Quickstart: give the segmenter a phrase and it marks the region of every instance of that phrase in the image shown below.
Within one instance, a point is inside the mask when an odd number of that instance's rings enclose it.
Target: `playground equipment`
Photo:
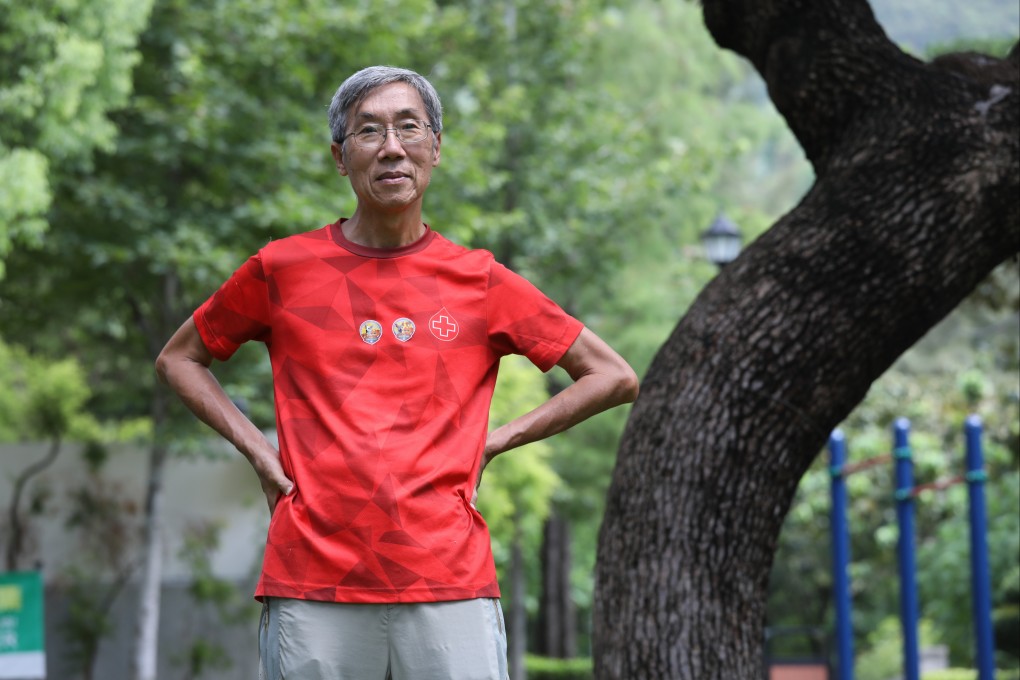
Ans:
[[[966,445],[966,474],[921,485],[914,485],[912,453],[909,443],[910,422],[905,418],[897,420],[894,426],[894,447],[892,455],[880,456],[854,464],[846,464],[846,436],[839,430],[834,431],[829,440],[832,506],[831,521],[835,608],[836,616],[837,680],[850,680],[854,678],[849,566],[850,558],[846,479],[850,474],[892,461],[895,465],[895,495],[899,534],[897,549],[900,575],[900,609],[903,637],[904,680],[920,680],[918,645],[919,604],[917,595],[914,529],[914,500],[922,491],[945,488],[963,482],[968,483],[971,563],[972,610],[978,668],[978,680],[994,680],[994,647],[991,612],[991,595],[987,540],[987,522],[984,483],[987,477],[984,468],[982,444],[982,425],[979,416],[970,415],[964,425]]]

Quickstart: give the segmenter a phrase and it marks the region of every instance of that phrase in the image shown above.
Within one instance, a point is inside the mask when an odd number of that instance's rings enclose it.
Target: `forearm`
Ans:
[[[201,421],[210,427],[232,444],[250,460],[266,454],[268,449],[274,449],[261,432],[235,405],[207,366],[190,358],[177,356],[157,363],[157,373],[162,381],[174,391],[189,410]]]
[[[236,406],[225,392],[210,370],[213,357],[205,346],[193,320],[188,318],[170,339],[156,360],[156,371],[159,379],[170,387],[196,416],[231,443],[260,471],[263,467],[262,462],[266,457],[278,459],[278,454],[274,446],[268,442],[259,430]]]
[[[209,369],[213,358],[204,344],[192,319],[188,319],[168,342],[156,361],[156,371],[161,381],[168,385],[197,417],[234,445],[248,460],[258,476],[270,510],[273,511],[281,494],[290,494],[295,486],[283,470],[279,451],[233,403]]]
[[[494,430],[488,436],[485,449],[485,463],[504,451],[555,435],[600,412],[635,399],[638,392],[638,379],[629,365],[601,339],[585,327],[558,364],[571,376],[572,384],[535,409]]]
[[[485,452],[487,462],[500,453],[558,434],[595,415],[618,405],[632,401],[633,397],[627,387],[618,380],[602,375],[583,376],[537,408],[492,431],[488,436]]]

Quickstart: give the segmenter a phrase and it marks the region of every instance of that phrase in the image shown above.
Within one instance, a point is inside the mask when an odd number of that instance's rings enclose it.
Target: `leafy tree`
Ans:
[[[93,443],[86,447],[83,454],[87,467],[87,476],[69,493],[70,511],[64,523],[69,538],[76,541],[76,561],[63,565],[54,583],[67,605],[67,616],[59,625],[68,642],[68,656],[86,680],[95,678],[95,667],[103,640],[114,630],[113,605],[136,571],[138,564],[132,549],[136,535],[137,505],[133,499],[126,497],[119,485],[104,478],[102,471],[107,461],[107,452],[103,446]]]
[[[892,446],[891,425],[898,416],[911,418],[917,483],[949,479],[963,473],[962,423],[969,412],[978,412],[984,417],[990,527],[989,544],[996,607],[1006,608],[1016,601],[1008,586],[1010,574],[1020,569],[1017,559],[1017,441],[1013,434],[1020,426],[1016,403],[1017,339],[1012,329],[1015,310],[987,311],[973,297],[874,383],[867,397],[844,422],[852,463],[888,454]],[[953,663],[964,664],[973,661],[966,487],[924,492],[915,504],[918,577],[922,615],[927,619],[936,642],[949,644]],[[831,625],[830,505],[828,455],[822,454],[802,480],[783,528],[770,582],[769,625]],[[898,601],[898,568],[895,549],[897,534],[891,462],[849,476],[853,603],[857,650],[867,654],[871,636]],[[1000,341],[1011,347],[1004,350],[998,347]],[[1014,611],[1009,620],[1020,621]]]
[[[4,274],[4,259],[15,243],[39,246],[48,226],[46,213],[52,203],[54,178],[69,168],[88,168],[94,149],[110,149],[117,132],[107,113],[125,104],[131,86],[130,71],[137,62],[136,39],[146,20],[152,0],[45,0],[29,3],[6,0],[0,3],[0,184],[5,188],[0,198],[0,279]]]
[[[211,618],[213,628],[245,623],[253,619],[253,609],[258,606],[246,595],[239,594],[236,583],[215,574],[212,565],[212,554],[219,547],[221,524],[215,521],[195,523],[187,527],[179,556],[188,566],[192,577],[187,591],[198,611],[194,624],[200,623],[202,619]],[[232,664],[231,656],[224,646],[199,625],[194,625],[192,629],[194,633],[192,640],[176,660],[185,668],[185,679],[190,680],[205,676],[215,677],[216,672],[228,669]]]
[[[22,506],[23,496],[29,492],[32,479],[55,463],[65,439],[89,440],[100,437],[98,425],[85,411],[85,403],[91,394],[82,368],[73,358],[54,362],[34,356],[18,346],[9,346],[0,339],[0,441],[48,441],[49,449],[45,456],[18,473],[13,481],[11,497],[6,512],[6,532],[5,568],[10,572],[24,567],[31,537],[30,524]],[[45,509],[49,491],[44,487],[35,486],[31,491],[28,502],[29,515],[40,515]]]
[[[544,229],[542,238],[525,240],[515,261],[548,291],[606,339],[642,374],[675,320],[717,270],[699,254],[698,237],[722,207],[738,220],[746,237],[751,239],[767,226],[768,215],[761,212],[792,202],[805,187],[803,155],[774,111],[762,106],[762,94],[749,84],[750,72],[735,56],[717,53],[694,4],[644,1],[605,9],[591,22],[591,36],[581,48],[580,69],[567,87],[554,89],[548,107],[563,116],[539,139],[538,154],[528,160],[527,206],[538,206],[525,220]],[[553,465],[565,482],[556,492],[557,521],[567,521],[573,538],[572,590],[584,626],[590,614],[595,546],[617,442],[628,412],[618,408],[553,439]],[[769,202],[735,188],[745,185],[764,186]],[[566,254],[552,254],[549,245],[562,238],[569,248]],[[590,653],[585,631],[580,631],[579,651]]]
[[[799,481],[833,429],[865,395],[870,384],[1018,247],[1020,170],[1018,50],[1005,60],[959,57],[926,64],[903,53],[888,40],[865,1],[841,0],[805,4],[778,0],[752,5],[736,0],[704,0],[705,23],[720,45],[745,55],[765,79],[769,93],[814,167],[816,181],[800,203],[754,242],[702,292],[651,364],[624,435],[600,537],[594,622],[596,677],[744,678],[759,674],[768,576],[780,527]]]
[[[868,646],[859,656],[855,669],[855,678],[862,680],[885,680],[901,676],[903,664],[903,652],[901,626],[899,619],[893,615],[882,619],[878,624],[867,636]],[[918,633],[920,644],[926,648],[936,642],[929,620],[920,620]]]
[[[531,0],[441,2],[359,3],[310,7],[292,0],[192,3],[159,1],[140,45],[143,60],[134,73],[134,97],[113,119],[120,136],[93,160],[48,180],[54,203],[48,221],[60,225],[60,239],[48,239],[37,253],[14,252],[0,302],[0,320],[6,337],[52,356],[77,355],[89,365],[93,413],[105,419],[149,417],[156,422],[148,536],[158,538],[160,470],[186,433],[180,413],[153,384],[150,361],[175,326],[248,254],[268,239],[319,226],[354,208],[353,194],[334,174],[322,119],[327,98],[342,77],[369,63],[400,63],[431,75],[447,106],[443,162],[426,202],[427,218],[438,230],[467,244],[486,246],[537,282],[643,367],[669,330],[660,319],[683,308],[714,271],[704,262],[682,270],[672,265],[725,199],[748,234],[758,234],[784,203],[777,196],[804,186],[800,171],[769,174],[760,166],[726,163],[765,140],[774,159],[791,159],[789,144],[749,108],[762,93],[746,86],[746,69],[724,54],[714,59],[687,3],[639,3],[622,10],[594,0],[567,3]],[[593,555],[595,527],[621,414],[610,414],[556,442],[550,459],[568,484],[557,492],[558,507],[574,519],[585,519],[576,541]],[[247,348],[217,372],[232,395],[245,398],[258,424],[272,423],[268,362],[258,350]],[[720,188],[751,171],[762,187],[775,176],[777,202],[762,208],[745,194]],[[575,594],[590,601],[590,558],[575,561]],[[514,543],[498,513],[491,517],[500,560]],[[481,501],[499,496],[495,481],[520,452],[494,465]],[[521,528],[522,559],[532,556],[537,527]],[[158,561],[152,556],[146,584],[158,588]],[[718,98],[739,107],[729,116]],[[152,632],[152,606],[142,616]]]
[[[732,60],[718,71],[694,72],[697,59],[671,78],[635,78],[655,70],[623,67],[628,44],[643,30],[656,29],[658,50],[677,50],[670,36],[683,30],[706,51],[704,32],[693,30],[689,6],[599,12],[599,3],[579,4],[553,22],[541,20],[547,3],[507,2],[504,13],[494,13],[482,2],[435,7],[428,3],[407,3],[396,26],[383,10],[367,6],[305,14],[282,2],[236,6],[229,17],[224,7],[190,8],[161,2],[143,39],[145,59],[137,71],[132,107],[116,115],[122,136],[115,153],[99,156],[97,174],[72,178],[59,194],[55,217],[72,239],[32,258],[20,258],[9,318],[19,315],[32,331],[32,342],[56,354],[70,346],[88,356],[96,389],[95,410],[104,417],[174,417],[153,386],[146,363],[172,329],[250,250],[274,235],[317,225],[353,207],[353,196],[333,175],[322,142],[321,103],[311,100],[330,90],[350,54],[364,55],[364,61],[398,61],[430,73],[448,102],[443,171],[438,173],[426,207],[437,228],[466,242],[493,247],[609,337],[620,333],[593,314],[604,286],[577,286],[577,280],[597,282],[625,256],[659,248],[662,242],[636,238],[646,231],[668,238],[661,225],[673,211],[663,201],[697,200],[697,192],[714,181],[718,158],[736,155],[756,126],[729,119],[742,133],[729,144],[690,148],[684,154],[693,183],[678,190],[665,185],[666,168],[678,142],[670,135],[669,101],[660,93],[678,80],[696,80],[705,97],[737,87],[742,75]],[[597,465],[577,464],[572,443],[560,466],[573,474],[574,515],[587,521],[587,555],[593,555],[594,534],[620,417],[612,415],[578,436]],[[272,423],[266,361],[251,353],[217,370],[233,395],[245,397],[259,423]],[[296,45],[318,23],[338,33],[345,52],[327,60]],[[634,87],[618,91],[587,85],[619,63],[616,81],[634,80]],[[67,309],[76,319],[49,338],[36,330],[54,326],[50,310]],[[590,600],[590,556],[575,569],[582,599]],[[694,97],[684,109],[693,126],[714,117],[699,115]],[[655,100],[654,110],[636,111],[615,102]],[[712,139],[728,130],[722,122],[710,134],[694,129],[689,139]],[[711,214],[706,200],[701,215],[686,225],[694,233]],[[711,272],[703,265],[698,283],[687,284],[689,295]],[[319,214],[318,206],[339,205],[335,213]],[[650,333],[643,333],[644,353],[650,355]],[[661,60],[680,64],[679,54],[665,54]],[[648,215],[638,222],[622,218],[636,213]],[[570,189],[551,196],[550,184]],[[596,168],[617,165],[613,174]],[[618,146],[604,143],[619,134]],[[308,163],[320,153],[323,164]]]
[[[526,572],[535,571],[543,524],[548,515],[553,493],[559,481],[549,462],[550,446],[545,442],[536,442],[506,455],[496,458],[485,473],[479,494],[478,507],[490,526],[494,552],[501,583],[510,585],[508,639],[511,679],[523,678],[526,640],[526,615],[535,605],[535,593],[528,588]],[[548,398],[542,375],[526,360],[520,357],[508,357],[502,361],[490,415],[490,427],[497,427],[534,408]]]
[[[478,83],[485,71],[475,62],[460,58],[451,44],[483,42],[471,20],[486,14],[479,5],[440,7],[428,2],[402,3],[400,13],[378,2],[328,8],[285,0],[195,5],[169,0],[155,4],[149,28],[141,35],[132,99],[114,118],[119,135],[115,146],[95,157],[93,168],[65,176],[56,187],[50,220],[61,225],[61,236],[31,256],[19,251],[11,257],[11,285],[4,289],[0,314],[13,336],[51,354],[73,351],[89,358],[95,394],[93,409],[102,418],[150,417],[154,425],[150,479],[146,502],[146,553],[135,660],[135,678],[151,678],[155,671],[155,627],[158,616],[161,478],[173,441],[180,442],[179,412],[152,380],[151,361],[172,331],[249,254],[271,237],[321,226],[353,208],[353,194],[336,175],[329,156],[324,114],[326,99],[342,77],[369,63],[397,62],[436,76],[437,83]],[[271,414],[265,358],[251,353],[217,370],[227,386],[244,383],[256,419]],[[470,237],[480,214],[496,214],[503,207],[443,199],[440,191],[435,202],[437,214],[448,215],[453,236]],[[464,142],[458,154],[444,154],[444,161],[462,181],[456,190],[481,195],[476,188],[491,180],[480,169],[485,153]],[[520,96],[482,85],[474,104],[487,109],[511,106]],[[470,110],[471,96],[452,96],[451,119],[456,120],[457,103]],[[483,134],[499,135],[498,124]]]
[[[1017,411],[1016,379],[1020,348],[1014,325],[1019,304],[1016,262],[1008,262],[997,268],[958,309],[905,355],[875,384],[844,425],[854,461],[887,454],[891,446],[890,426],[896,417],[910,415],[916,437],[925,446],[921,482],[958,475],[962,464],[962,423],[967,414],[975,411],[985,417],[992,474],[987,485],[989,498],[1007,510],[992,516],[993,583],[1009,583],[1009,573],[1020,570],[1011,536],[1011,507],[1016,505],[1016,471],[1020,458],[1020,415]],[[785,520],[770,582],[768,617],[770,625],[829,625],[831,621],[828,456],[824,452],[800,483],[795,501]],[[921,605],[936,638],[949,644],[954,662],[969,662],[972,655],[968,549],[965,541],[967,500],[963,489],[927,494],[917,504],[918,578],[922,584]],[[853,475],[850,514],[853,563],[850,570],[855,579],[854,618],[858,650],[868,650],[868,631],[873,631],[898,595],[895,553],[890,543],[897,536],[891,494],[891,467],[887,465]],[[1015,607],[1016,594],[1001,585],[995,595],[998,628],[1020,624]],[[1000,41],[970,41],[929,47],[931,56],[986,47],[991,54],[1006,55],[1010,46]]]

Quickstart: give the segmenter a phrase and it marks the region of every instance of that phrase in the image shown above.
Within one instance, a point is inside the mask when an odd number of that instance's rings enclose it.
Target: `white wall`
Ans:
[[[206,445],[206,454],[176,455],[166,465],[163,532],[164,544],[164,580],[178,583],[189,578],[188,570],[178,557],[185,530],[191,524],[215,521],[221,524],[220,544],[213,557],[215,575],[233,580],[247,580],[261,561],[268,522],[268,511],[257,478],[245,459],[237,452],[214,441]],[[26,507],[33,488],[44,484],[50,492],[45,514],[29,518],[32,524],[26,566],[41,562],[48,581],[75,556],[76,540],[65,528],[70,493],[87,481],[88,476],[79,445],[65,444],[56,462],[44,472],[33,478],[22,497],[22,509]],[[128,446],[113,446],[102,473],[103,478],[114,487],[116,493],[134,502],[139,523],[143,515],[149,458],[147,450]],[[24,468],[46,457],[47,445],[0,445],[0,543],[6,546],[9,536],[7,511],[13,492],[13,481]]]

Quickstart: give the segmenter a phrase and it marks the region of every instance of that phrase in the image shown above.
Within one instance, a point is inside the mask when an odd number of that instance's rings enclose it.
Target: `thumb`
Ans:
[[[271,472],[263,478],[263,488],[267,493],[274,492],[283,495],[289,495],[293,492],[295,485],[281,470]]]

